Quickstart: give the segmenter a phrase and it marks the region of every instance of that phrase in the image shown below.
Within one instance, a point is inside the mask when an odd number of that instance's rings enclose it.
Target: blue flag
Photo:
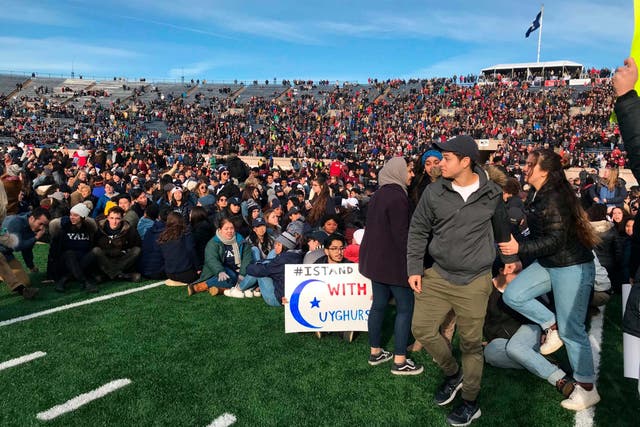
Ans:
[[[540,27],[540,22],[542,11],[540,11],[526,32],[525,37],[528,38],[530,34]]]

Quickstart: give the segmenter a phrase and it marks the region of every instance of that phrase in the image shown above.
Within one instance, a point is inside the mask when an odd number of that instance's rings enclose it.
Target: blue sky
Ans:
[[[478,72],[482,68],[500,63],[536,61],[538,32],[526,40],[524,33],[539,10],[541,4],[507,0],[466,1],[460,0],[436,1],[347,0],[247,1],[166,0],[64,1],[0,0],[3,22],[0,28],[0,72],[12,71],[49,73],[68,76],[73,65],[76,75],[110,78],[116,76],[161,80],[201,78],[211,81],[296,78],[365,82],[369,76],[378,79],[445,76]],[[542,39],[541,61],[570,60],[589,66],[618,66],[629,53],[633,29],[633,2],[629,0],[567,0],[545,4]]]

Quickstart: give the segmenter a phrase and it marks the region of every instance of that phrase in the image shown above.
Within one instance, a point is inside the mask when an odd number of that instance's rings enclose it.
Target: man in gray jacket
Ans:
[[[481,412],[477,403],[483,367],[482,333],[488,298],[492,290],[491,270],[496,254],[494,241],[503,242],[510,240],[510,228],[500,186],[487,178],[485,170],[475,164],[480,160],[476,142],[470,136],[462,135],[434,145],[444,153],[440,165],[443,177],[428,186],[422,196],[412,218],[408,239],[407,266],[410,285],[415,292],[415,305],[411,329],[416,339],[422,343],[447,377],[435,395],[434,402],[442,406],[453,401],[458,390],[462,389],[463,403],[455,408],[446,419],[450,425],[467,425],[481,416]],[[462,355],[462,370],[458,364],[445,340],[439,332],[439,328],[446,315],[451,309],[455,311]],[[423,271],[423,256],[430,237],[429,252],[434,260],[433,267]],[[515,271],[517,258],[501,256],[507,272]]]

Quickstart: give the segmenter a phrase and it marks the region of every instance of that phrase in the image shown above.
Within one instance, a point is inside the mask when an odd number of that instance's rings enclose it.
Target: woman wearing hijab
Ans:
[[[360,249],[359,262],[360,273],[372,280],[373,300],[368,321],[370,352],[368,363],[374,366],[395,359],[390,373],[398,375],[413,375],[420,374],[424,368],[406,357],[407,346],[410,335],[414,304],[414,295],[408,284],[407,267],[407,241],[410,219],[410,207],[407,189],[409,178],[407,163],[402,157],[395,157],[388,161],[379,172],[379,189],[375,192],[370,201],[367,215],[366,228]],[[397,310],[394,329],[394,354],[381,348],[381,339],[385,310],[391,295],[395,298]]]

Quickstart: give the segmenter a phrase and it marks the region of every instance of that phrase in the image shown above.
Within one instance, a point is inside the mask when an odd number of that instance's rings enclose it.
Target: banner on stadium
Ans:
[[[570,118],[579,115],[583,115],[590,114],[592,110],[592,106],[583,106],[581,107],[571,107],[569,111]]]
[[[298,264],[285,266],[285,296],[289,302],[285,306],[285,333],[328,331],[338,332],[345,331],[368,331],[367,321],[372,300],[372,292],[371,281],[359,273],[357,264]]]
[[[591,83],[591,79],[570,79],[569,81],[569,85],[572,86],[583,86]]]
[[[456,109],[452,108],[443,108],[439,110],[439,115],[443,117],[454,117],[456,112]]]
[[[566,81],[564,80],[545,80],[544,85],[546,87],[560,86],[564,86],[566,85]]]

